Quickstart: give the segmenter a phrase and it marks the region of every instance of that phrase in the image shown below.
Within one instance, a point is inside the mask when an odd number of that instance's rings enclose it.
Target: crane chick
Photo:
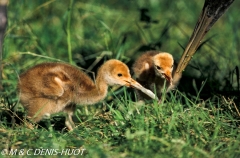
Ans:
[[[31,68],[21,75],[18,84],[19,94],[21,103],[28,111],[27,115],[32,121],[37,122],[41,120],[44,116],[64,111],[67,115],[65,123],[69,130],[72,130],[74,126],[74,122],[72,120],[72,116],[75,109],[76,104],[85,105],[93,104],[98,102],[102,100],[106,97],[108,91],[108,86],[117,85],[126,86],[128,87],[135,84],[139,84],[134,80],[132,79],[128,68],[125,64],[117,60],[113,59],[106,62],[99,68],[96,79],[96,83],[93,82],[90,77],[76,67],[63,63],[43,63],[35,66]]]
[[[164,87],[164,82],[166,81],[165,86],[166,84],[166,88],[171,88],[172,89],[173,80],[172,75],[173,70],[174,62],[173,56],[170,54],[165,52],[153,51],[150,51],[143,53],[135,62],[132,67],[136,81],[146,88],[156,92],[159,99],[161,98],[162,91]],[[150,99],[148,96],[141,92],[137,90],[137,96],[139,100],[148,99],[146,100]],[[171,90],[169,89],[166,91]]]

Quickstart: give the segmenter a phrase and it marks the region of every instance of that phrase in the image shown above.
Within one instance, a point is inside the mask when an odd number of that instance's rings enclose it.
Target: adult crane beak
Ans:
[[[189,41],[184,51],[173,76],[174,76],[174,80],[178,80],[181,78],[182,72],[186,67],[195,53],[201,43],[201,41],[215,23],[225,12],[230,6],[233,2],[235,0],[205,0],[205,2],[200,15],[193,31]]]

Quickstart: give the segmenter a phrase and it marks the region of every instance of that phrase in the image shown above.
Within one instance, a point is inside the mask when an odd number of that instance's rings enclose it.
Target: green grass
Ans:
[[[239,100],[239,91],[237,83],[239,76],[236,69],[239,65],[239,40],[240,35],[237,27],[240,22],[238,17],[240,4],[237,0],[225,14],[214,26],[206,38],[207,42],[200,48],[185,71],[178,90],[167,95],[161,103],[151,102],[145,104],[135,103],[135,96],[132,90],[123,88],[117,90],[111,87],[109,95],[102,103],[90,106],[79,106],[75,113],[74,120],[77,126],[71,133],[65,129],[63,114],[55,114],[52,119],[42,120],[36,129],[30,129],[24,124],[26,112],[20,104],[16,89],[19,74],[35,64],[46,61],[62,61],[74,64],[91,71],[95,72],[103,61],[113,58],[123,61],[130,67],[143,48],[167,51],[173,54],[174,58],[178,61],[183,51],[180,45],[185,46],[191,33],[202,8],[203,2],[195,0],[190,2],[185,0],[175,2],[169,1],[149,1],[145,0],[133,1],[105,0],[100,2],[96,0],[81,1],[75,0],[71,8],[70,1],[56,0],[47,1],[41,0],[35,1],[23,0],[16,3],[10,1],[8,8],[8,27],[4,43],[3,65],[4,69],[3,76],[4,91],[0,93],[0,150],[7,149],[19,152],[22,148],[25,152],[21,157],[28,157],[27,152],[30,148],[30,155],[36,153],[40,158],[39,149],[51,149],[80,151],[78,157],[161,157],[165,158],[172,157],[183,158],[188,157],[235,158],[240,157]],[[139,10],[142,6],[150,9],[148,15],[159,22],[149,24],[140,21]],[[89,73],[90,77],[95,73]],[[74,157],[78,155],[70,154]]]
[[[56,116],[52,119],[43,121],[42,126],[32,130],[22,126],[11,124],[14,119],[10,119],[11,113],[1,115],[1,149],[25,149],[26,152],[29,149],[56,149],[60,150],[73,149],[87,149],[83,151],[85,157],[178,157],[224,157],[240,157],[239,147],[240,143],[239,131],[239,120],[233,105],[231,102],[226,102],[222,99],[217,97],[212,100],[200,101],[194,103],[179,92],[175,92],[170,96],[166,100],[160,104],[156,102],[145,104],[136,103],[124,97],[117,97],[113,102],[84,107],[79,107],[74,117],[77,127],[71,132],[64,131],[64,118],[62,115]],[[175,98],[176,95],[186,100],[186,104],[181,103],[180,99]],[[4,107],[0,110],[6,111]]]

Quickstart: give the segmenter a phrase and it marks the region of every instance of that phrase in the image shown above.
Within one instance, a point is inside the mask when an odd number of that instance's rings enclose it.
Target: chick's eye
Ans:
[[[161,70],[161,67],[156,65],[156,68],[159,70]]]
[[[117,74],[119,78],[120,77],[123,75],[120,73]]]

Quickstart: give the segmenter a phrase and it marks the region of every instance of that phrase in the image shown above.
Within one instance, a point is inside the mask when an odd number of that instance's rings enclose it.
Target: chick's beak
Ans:
[[[133,79],[131,77],[130,81],[124,81],[126,82],[125,86],[130,87],[134,87],[134,85],[139,85],[139,83]]]
[[[131,77],[130,81],[125,81],[127,82],[126,86],[130,87],[135,88],[141,91],[153,99],[158,99],[156,95],[151,91],[145,88],[139,83],[133,79]]]
[[[165,73],[163,74],[165,78],[170,84],[171,86],[172,84],[172,76],[170,72],[169,73]]]

